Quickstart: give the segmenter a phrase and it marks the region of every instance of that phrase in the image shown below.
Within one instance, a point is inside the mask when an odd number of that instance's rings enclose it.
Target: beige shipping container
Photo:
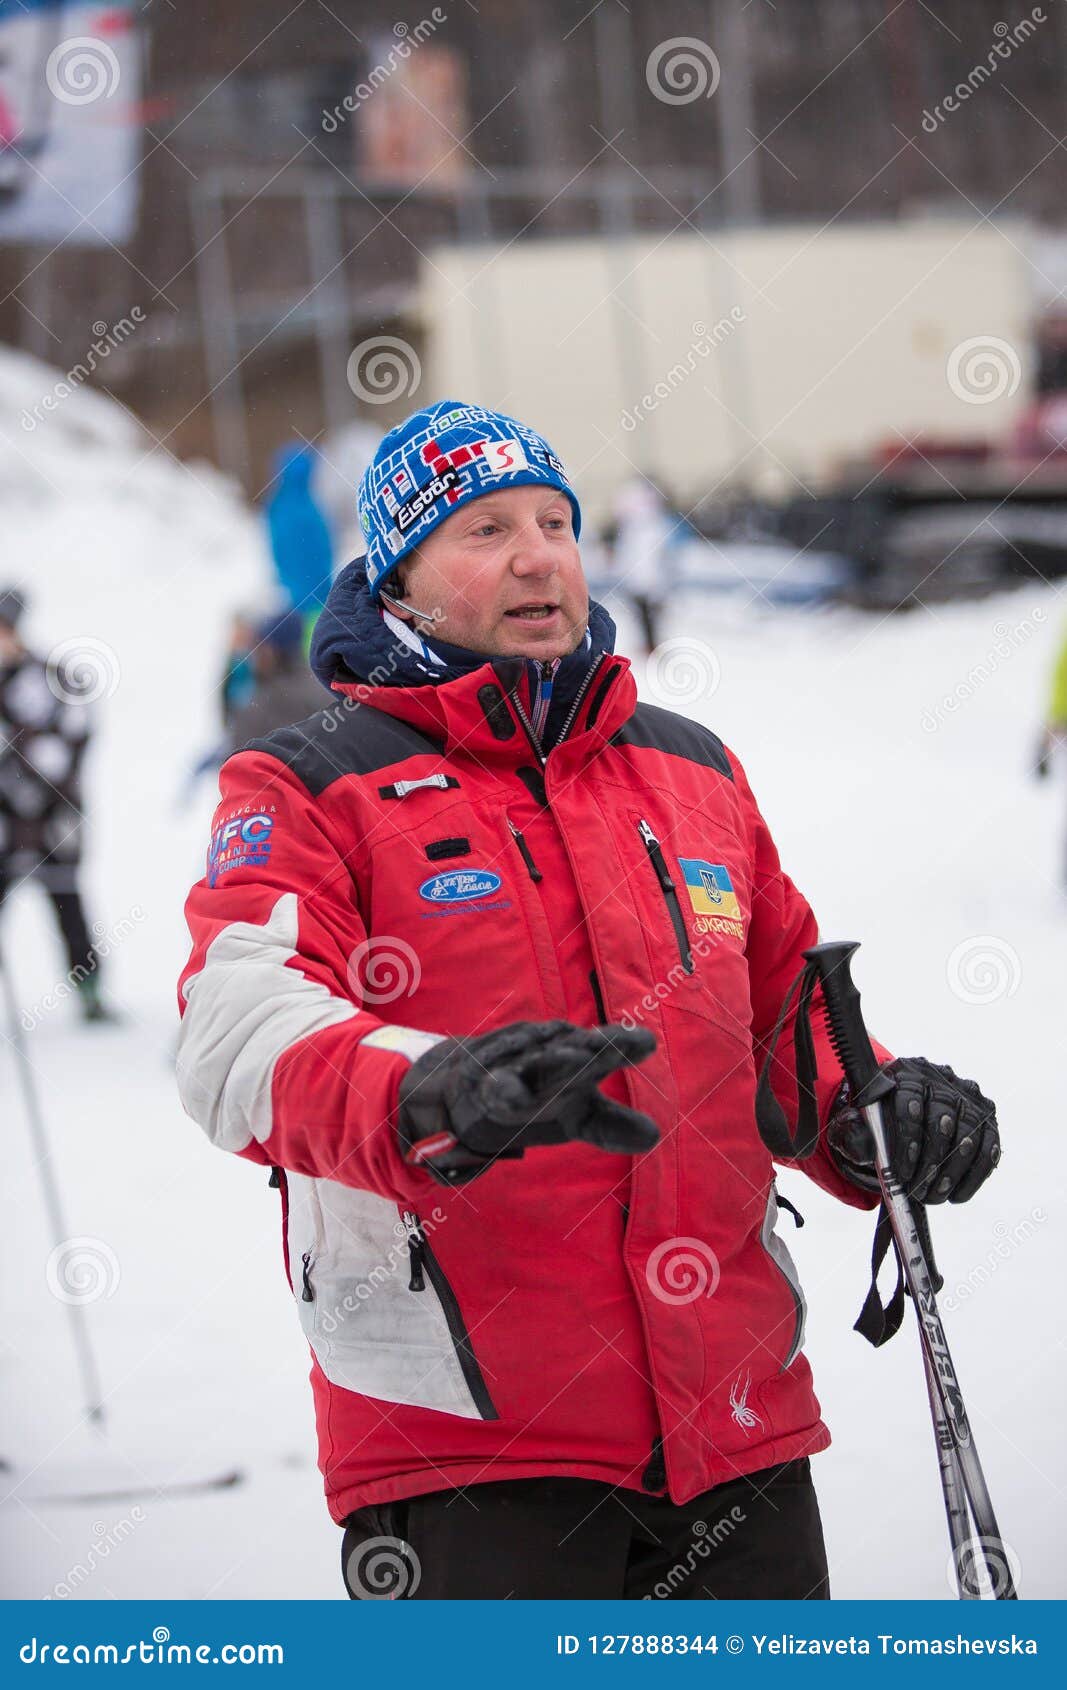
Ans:
[[[419,299],[426,338],[422,398],[458,397],[509,410],[545,431],[567,463],[595,517],[607,511],[614,488],[634,470],[659,477],[684,504],[736,484],[765,493],[817,491],[843,458],[919,434],[965,442],[1004,437],[1029,395],[1032,377],[1030,280],[1024,252],[1025,225],[926,220],[861,227],[790,226],[627,240],[524,240],[500,249],[487,245],[450,245],[432,248],[423,267]]]

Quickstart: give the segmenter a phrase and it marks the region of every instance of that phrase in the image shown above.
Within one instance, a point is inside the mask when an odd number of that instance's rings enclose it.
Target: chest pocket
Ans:
[[[384,1019],[452,1033],[545,1013],[539,973],[533,958],[520,881],[528,875],[508,824],[504,794],[498,804],[473,806],[464,799],[447,801],[444,794],[422,790],[383,808],[371,848],[371,883],[362,900],[369,934],[354,973],[367,1006]]]
[[[748,1044],[751,1015],[745,942],[751,910],[749,868],[744,846],[731,830],[711,825],[699,815],[686,816],[673,813],[653,794],[647,803],[627,809],[624,829],[626,858],[633,861],[629,882],[646,936],[654,991],[665,1009],[684,1010],[710,1020],[744,1046]]]

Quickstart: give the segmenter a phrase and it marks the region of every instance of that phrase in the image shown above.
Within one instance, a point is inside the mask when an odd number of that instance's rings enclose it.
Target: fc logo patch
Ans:
[[[685,887],[694,913],[698,932],[719,932],[743,938],[744,929],[741,908],[726,865],[710,863],[704,859],[679,857]]]

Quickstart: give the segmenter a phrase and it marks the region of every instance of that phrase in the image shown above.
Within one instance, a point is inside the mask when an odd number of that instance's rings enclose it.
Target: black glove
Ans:
[[[972,1197],[999,1163],[1001,1150],[995,1107],[974,1081],[958,1078],[949,1066],[934,1064],[923,1058],[896,1058],[882,1070],[896,1081],[896,1088],[886,1101],[888,1151],[891,1168],[908,1195],[921,1203],[962,1202]],[[867,1190],[878,1190],[871,1137],[863,1114],[846,1098],[833,1113],[827,1127],[827,1144],[841,1172],[854,1184]]]
[[[656,1046],[649,1031],[612,1025],[586,1029],[561,1020],[541,1023],[517,1022],[486,1035],[442,1040],[417,1059],[404,1076],[399,1087],[398,1130],[406,1158],[450,1183],[474,1176],[496,1158],[520,1158],[528,1147],[581,1139],[608,1151],[634,1155],[654,1147],[661,1134],[652,1119],[604,1096],[597,1083],[613,1070],[645,1059]]]

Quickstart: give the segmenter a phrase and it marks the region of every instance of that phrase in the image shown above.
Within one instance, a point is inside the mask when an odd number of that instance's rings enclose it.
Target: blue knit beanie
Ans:
[[[358,498],[359,521],[367,540],[366,569],[372,598],[377,600],[382,586],[399,562],[461,505],[501,488],[525,485],[546,485],[564,492],[572,506],[574,534],[580,534],[581,510],[560,461],[543,438],[531,428],[502,413],[448,399],[414,413],[384,436],[361,482]]]

